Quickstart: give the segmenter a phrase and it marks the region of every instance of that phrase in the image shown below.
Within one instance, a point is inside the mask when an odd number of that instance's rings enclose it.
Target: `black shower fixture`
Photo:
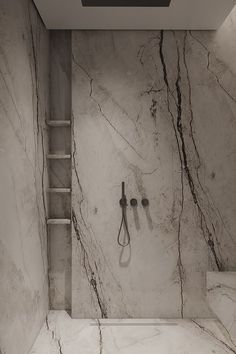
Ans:
[[[126,211],[127,205],[128,207],[127,200],[125,193],[125,182],[122,182],[122,197],[119,202],[120,205],[122,209],[122,216],[118,234],[117,241],[120,246],[125,247],[129,245],[130,243],[130,237],[127,219]],[[125,239],[121,240],[121,234],[122,226],[124,227],[125,233]]]
[[[132,207],[136,207],[138,204],[137,199],[133,198],[130,200],[130,204]]]
[[[141,201],[142,206],[145,208],[149,206],[149,200],[147,198],[143,198]]]
[[[87,7],[169,7],[170,5],[171,0],[81,0],[82,4],[82,6]]]

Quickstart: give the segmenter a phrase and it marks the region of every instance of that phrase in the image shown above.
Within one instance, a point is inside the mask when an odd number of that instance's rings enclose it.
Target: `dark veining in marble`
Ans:
[[[215,340],[228,350],[233,353],[236,354],[236,350],[232,347],[227,344],[227,343],[220,339],[216,337],[216,335],[211,331],[207,328],[198,323],[196,320],[192,320],[192,321],[196,327],[197,327],[205,334],[209,336]]]
[[[89,255],[83,242],[82,238],[83,232],[77,220],[76,214],[74,209],[72,209],[72,220],[75,233],[81,249],[83,260],[83,265],[84,269],[88,282],[93,290],[95,296],[97,300],[97,303],[99,307],[102,318],[107,318],[107,311],[104,299],[102,299],[102,294],[100,294],[100,290],[97,288],[99,283],[101,287],[102,282],[99,276],[98,269],[96,265],[96,261],[92,260],[94,266],[91,264]],[[82,204],[84,200],[83,191],[80,181],[79,176],[76,165],[76,143],[74,137],[74,133],[73,135],[73,168],[75,173],[77,184],[79,188],[79,207],[80,217],[84,226],[87,231],[88,229],[86,223],[83,216],[82,208]],[[74,121],[74,117],[73,116],[72,125]]]
[[[28,6],[29,34],[31,46],[30,58],[33,58],[30,62],[32,81],[32,86],[33,92],[32,99],[32,103],[34,111],[34,120],[36,121],[37,133],[35,137],[36,158],[35,171],[35,176],[38,170],[41,175],[40,177],[41,181],[41,189],[40,187],[41,200],[38,200],[38,194],[37,197],[37,202],[38,214],[40,218],[41,212],[41,201],[43,206],[43,220],[42,220],[44,232],[40,232],[39,234],[42,252],[42,256],[45,249],[46,240],[45,242],[45,235],[48,236],[48,230],[46,225],[47,217],[47,206],[45,194],[46,190],[45,185],[45,175],[46,171],[45,160],[46,156],[45,152],[44,131],[43,125],[44,121],[40,115],[41,104],[40,99],[41,96],[39,82],[40,73],[40,69],[38,63],[38,58],[39,52],[38,48],[40,43],[39,44],[38,38],[40,38],[40,33],[41,29],[38,23],[38,18],[35,19],[35,23],[33,28],[32,6],[29,2]],[[38,156],[42,155],[42,164],[40,167]],[[50,279],[48,269],[45,269],[45,271],[48,275],[48,280]],[[43,117],[46,119],[48,117]]]
[[[89,95],[91,99],[95,102],[98,107],[99,111],[102,116],[112,128],[125,142],[142,160],[143,158],[142,156],[135,148],[127,139],[117,128],[111,121],[104,112],[101,105],[96,99],[93,94],[93,88],[94,80],[85,68],[80,65],[76,60],[74,56],[72,56],[74,64],[84,73],[89,81],[90,87],[90,91]]]
[[[81,235],[82,233],[77,220],[76,215],[74,210],[72,210],[72,220],[75,233],[80,246],[83,258],[83,265],[84,269],[88,282],[92,288],[94,292],[101,313],[101,317],[103,318],[107,318],[107,310],[101,295],[99,290],[98,285],[102,283],[98,273],[98,268],[95,260],[93,260],[94,266],[92,266],[89,255],[83,242]]]
[[[35,30],[33,29],[31,15],[31,9],[30,2],[28,7],[29,23],[29,31],[31,43],[32,53],[32,63],[33,67],[34,75],[33,86],[35,86],[34,90],[35,94],[35,100],[33,98],[33,105],[35,101],[36,108],[36,116],[37,130],[37,134],[39,134],[40,125],[39,118],[39,97],[40,97],[39,93],[39,89],[38,70],[37,59],[38,55],[37,50],[37,44],[34,37],[35,35]],[[36,30],[38,29],[37,22],[36,24]]]
[[[164,33],[162,30],[159,43],[159,53],[161,61],[163,72],[164,81],[166,86],[167,104],[168,110],[171,116],[172,120],[172,124],[174,131],[177,144],[181,167],[181,207],[179,215],[177,240],[178,238],[178,267],[180,286],[180,301],[181,299],[180,309],[181,317],[184,318],[184,271],[182,262],[181,247],[181,221],[183,212],[184,204],[184,195],[183,174],[183,170],[182,166],[183,164],[179,140],[177,134],[177,129],[181,131],[181,120],[182,110],[181,103],[182,105],[181,98],[181,92],[179,89],[179,85],[180,75],[178,75],[176,83],[176,89],[179,91],[178,96],[178,111],[177,122],[179,122],[176,129],[175,125],[173,113],[171,112],[170,105],[170,88],[167,73],[167,69],[164,57],[163,49]],[[178,63],[178,70],[179,68],[179,61]],[[182,143],[182,149],[184,148]],[[179,69],[178,72],[179,74]]]
[[[184,174],[187,179],[191,194],[194,202],[197,207],[199,213],[200,219],[200,224],[203,235],[208,246],[211,252],[216,265],[218,270],[222,271],[224,268],[222,260],[220,259],[220,255],[216,252],[215,244],[212,233],[209,229],[206,217],[200,204],[199,198],[197,194],[197,189],[195,186],[194,179],[190,168],[188,159],[186,146],[182,123],[182,96],[180,83],[181,83],[180,57],[180,53],[177,40],[176,39],[177,53],[177,79],[175,85],[176,89],[177,101],[175,99],[177,112],[176,122],[177,123],[173,122],[173,114],[171,113],[172,120],[173,124],[176,124],[175,135],[177,140],[178,148],[180,149],[179,153],[181,157],[180,161],[181,163],[181,168],[184,172]],[[160,56],[163,68],[164,81],[165,81],[167,88],[167,95],[170,90],[169,85],[167,74],[167,70],[164,58],[163,51],[163,45],[164,33],[162,30],[161,34],[160,47]],[[197,151],[196,143],[192,133],[193,113],[192,113],[190,123],[192,140],[195,147],[195,151]],[[192,112],[191,101],[191,95],[190,84],[189,87],[189,93],[191,112]],[[197,170],[200,168],[199,163],[198,162]],[[185,67],[187,67],[186,64],[186,57],[185,60]],[[199,159],[199,153],[197,152],[197,155]],[[213,227],[213,224],[210,220],[210,223]],[[188,77],[188,71],[187,74]]]
[[[205,161],[201,158],[202,150],[195,131],[198,127],[197,111],[198,105],[195,101],[195,86],[192,77],[196,74],[191,65],[196,65],[196,72],[199,68],[199,64],[195,64],[195,56],[199,55],[198,45],[193,45],[190,32],[169,32],[161,31],[153,33],[143,45],[139,46],[138,54],[132,50],[129,54],[138,59],[137,80],[138,84],[129,87],[134,104],[137,97],[142,98],[139,109],[135,112],[137,126],[141,133],[147,129],[143,124],[144,114],[148,110],[149,123],[148,133],[159,135],[159,147],[163,149],[162,141],[164,134],[170,139],[172,146],[172,170],[174,177],[173,210],[173,221],[171,225],[175,242],[173,242],[173,251],[175,259],[175,269],[174,275],[177,280],[177,307],[181,318],[185,317],[189,311],[193,299],[188,297],[192,290],[188,286],[191,282],[191,272],[186,265],[190,260],[185,256],[186,250],[185,241],[190,231],[190,220],[194,222],[193,233],[186,241],[191,248],[190,241],[193,240],[193,246],[191,250],[194,254],[195,260],[199,265],[199,269],[203,269],[210,260],[210,267],[221,271],[227,268],[228,260],[228,255],[222,252],[227,248],[222,240],[225,235],[223,231],[223,220],[218,210],[214,205],[213,199],[204,183]],[[100,62],[101,58],[91,62],[91,69],[78,53],[78,58],[73,56],[74,68],[74,74],[79,76],[80,84],[85,85],[87,100],[81,111],[90,108],[102,117],[106,126],[110,125],[126,144],[131,144],[132,148],[139,157],[143,154],[135,140],[143,144],[140,138],[135,136],[133,141],[127,142],[126,133],[122,129],[123,120],[118,118],[118,123],[110,116],[107,107],[112,106],[112,113],[118,111],[109,89],[102,87],[97,79],[101,75],[106,76],[106,71]],[[133,179],[130,171],[133,172],[135,187],[141,195],[146,193],[143,175],[150,175],[156,172],[155,163],[150,167],[150,171],[144,172],[145,167],[140,167],[131,161],[120,151],[122,165],[129,170],[129,176]],[[78,181],[80,197],[75,202],[76,207],[77,219],[86,237],[86,246],[90,257],[97,246],[89,252],[95,242],[89,237],[92,233],[90,224],[87,237],[85,214],[83,217],[81,205],[85,198],[85,205],[87,205],[87,196],[83,194],[79,179],[76,169],[74,174]],[[208,59],[208,70],[204,71],[204,79],[209,80],[217,88],[214,78],[210,77],[214,62]],[[197,245],[202,246],[203,254],[203,264],[200,265],[200,260],[196,259],[199,249],[193,248]],[[123,72],[123,62],[120,68],[120,62],[115,59],[116,73]],[[171,129],[162,135],[161,129],[170,123]],[[103,260],[98,257],[97,262],[100,267],[100,276],[104,277],[101,271]],[[107,308],[110,315],[109,301],[106,301]],[[114,86],[114,94],[120,87]],[[195,234],[200,236],[198,240],[194,240]],[[201,303],[203,307],[200,311],[205,311],[205,304]],[[142,87],[142,81],[147,82],[146,86]],[[206,84],[206,89],[211,92],[211,88]],[[205,63],[201,64],[200,69],[205,68]],[[218,84],[223,82],[220,75]],[[74,152],[76,152],[76,146],[74,141]],[[155,146],[151,153],[157,151]],[[202,110],[198,113],[201,119]],[[93,49],[89,55],[93,56]],[[163,121],[163,116],[168,118]],[[121,94],[117,92],[117,98]],[[140,45],[139,36],[137,40]],[[104,55],[103,50],[100,55]],[[176,185],[176,175],[178,180]],[[221,96],[225,95],[220,92]]]
[[[78,189],[76,194],[78,198],[77,199],[76,205],[79,205],[79,210],[72,208],[72,221],[77,240],[79,243],[82,254],[84,271],[90,287],[92,290],[98,305],[98,310],[100,313],[102,318],[108,318],[108,306],[103,287],[102,275],[100,275],[101,270],[99,268],[98,264],[103,264],[103,265],[109,273],[111,285],[116,286],[115,291],[120,294],[120,305],[127,317],[130,317],[125,308],[122,289],[120,285],[117,281],[108,262],[103,253],[99,245],[95,243],[92,239],[91,231],[87,224],[83,214],[82,206],[85,199],[77,168],[77,148],[74,133],[74,117],[72,114],[72,134],[73,148],[72,159],[73,163],[72,166],[74,173],[75,179]],[[80,215],[78,217],[76,213]]]
[[[98,328],[99,334],[99,354],[103,354],[103,342],[102,329],[101,324],[99,319],[97,319]]]
[[[197,42],[198,42],[201,47],[206,51],[207,55],[207,69],[214,77],[216,81],[219,86],[230,99],[235,103],[236,103],[236,99],[224,86],[221,82],[219,77],[218,76],[213,70],[211,67],[210,59],[213,54],[209,50],[205,44],[198,38],[194,35],[193,35],[192,31],[189,31],[190,34],[193,39]]]
[[[223,296],[227,297],[229,300],[235,303],[236,303],[236,288],[230,286],[225,284],[217,284],[213,286],[212,287],[207,289],[207,292],[213,292],[219,290],[220,290],[220,295]],[[234,298],[228,293],[230,292],[234,292],[233,293]],[[228,292],[226,292],[227,290]]]
[[[214,291],[216,289],[228,289],[234,291],[236,294],[236,286],[235,288],[227,285],[225,284],[218,284],[212,287],[207,289],[208,293],[210,291]]]
[[[5,161],[2,168],[9,173],[12,188],[9,192],[9,200],[13,201],[8,213],[12,220],[12,225],[5,230],[12,235],[12,244],[18,253],[17,273],[14,269],[14,251],[9,254],[6,260],[1,256],[1,263],[4,268],[6,276],[1,288],[14,288],[15,291],[8,295],[7,301],[9,305],[7,310],[1,311],[2,320],[5,324],[3,333],[13,333],[17,344],[14,348],[14,340],[4,344],[4,352],[28,352],[41,326],[41,322],[47,311],[48,298],[47,290],[46,221],[45,213],[46,205],[44,198],[44,179],[45,167],[42,162],[44,158],[44,150],[43,131],[43,121],[40,111],[47,113],[47,77],[43,75],[48,69],[46,60],[48,53],[47,49],[48,35],[31,1],[2,1],[1,24],[0,69],[1,93],[0,105],[2,129],[1,133],[5,138],[1,143],[1,150],[4,154]],[[21,304],[14,311],[14,307],[17,302]],[[11,320],[11,315],[15,313],[15,321]],[[4,243],[8,244],[9,240],[5,239]],[[15,232],[11,232],[13,226]]]
[[[3,73],[0,68],[0,71],[1,77],[3,81],[7,92],[9,96],[12,103],[14,109],[19,120],[19,122],[21,129],[21,135],[19,132],[12,119],[11,114],[8,113],[8,109],[7,108],[4,104],[4,102],[1,102],[2,107],[5,113],[5,116],[8,120],[13,130],[16,137],[20,144],[31,167],[34,169],[33,163],[28,153],[26,146],[26,138],[23,126],[23,117],[21,116],[21,112],[19,111],[14,97],[13,96]],[[3,52],[1,49],[1,56]]]
[[[49,325],[48,316],[46,316],[46,325],[47,329],[51,334],[52,339],[56,342],[58,348],[58,352],[59,354],[63,354],[61,341],[60,339],[56,337],[55,331],[51,329]]]

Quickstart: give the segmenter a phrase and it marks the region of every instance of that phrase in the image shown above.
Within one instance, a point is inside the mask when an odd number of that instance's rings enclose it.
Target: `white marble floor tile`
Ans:
[[[31,354],[139,354],[158,354],[213,354],[236,353],[236,349],[223,332],[220,324],[215,320],[163,320],[159,319],[155,320],[137,320],[83,320],[73,319],[64,311],[51,311],[30,353]]]
[[[207,272],[207,297],[209,305],[213,312],[221,322],[229,333],[230,336],[233,342],[236,344],[236,272]]]

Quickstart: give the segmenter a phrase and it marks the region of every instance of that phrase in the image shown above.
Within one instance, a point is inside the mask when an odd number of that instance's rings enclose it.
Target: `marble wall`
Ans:
[[[44,191],[47,184],[46,166],[44,156],[44,151],[47,147],[45,120],[49,114],[49,95],[48,88],[49,66],[49,39],[48,34],[32,2],[28,0],[0,0],[0,7],[0,145],[0,282],[0,352],[6,354],[20,354],[28,353],[48,311],[47,241],[46,236],[46,219],[47,205]]]
[[[236,17],[234,13],[218,32],[152,31],[74,31],[72,35],[72,63],[73,169],[72,214],[73,218],[72,243],[72,317],[92,318],[205,317],[213,316],[206,302],[205,271],[210,270],[236,270],[236,183],[236,75],[235,52]],[[122,248],[116,243],[121,216],[120,202],[122,181],[126,182],[127,199],[137,198],[139,203],[137,209],[127,208],[127,213],[131,242],[129,246]],[[142,197],[149,198],[150,206],[145,209],[140,204]]]

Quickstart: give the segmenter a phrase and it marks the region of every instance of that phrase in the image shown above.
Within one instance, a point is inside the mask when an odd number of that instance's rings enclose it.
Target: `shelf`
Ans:
[[[49,188],[46,190],[50,193],[70,193],[71,191],[71,189],[69,188]]]
[[[70,159],[71,157],[71,155],[69,154],[48,154],[47,157],[47,159]]]
[[[69,126],[71,125],[71,121],[69,120],[48,120],[46,121],[47,125],[48,125],[52,127],[62,127]]]
[[[71,224],[71,219],[48,219],[47,222],[48,225],[52,225],[67,224]]]

